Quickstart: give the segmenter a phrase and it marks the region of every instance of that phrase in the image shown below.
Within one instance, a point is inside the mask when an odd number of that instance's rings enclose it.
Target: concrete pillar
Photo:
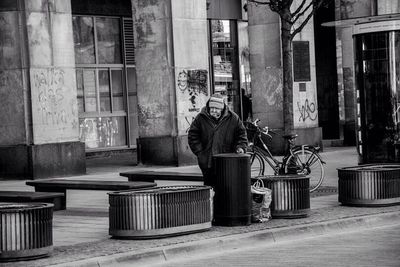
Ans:
[[[272,129],[277,132],[283,133],[284,126],[283,117],[283,107],[282,103],[283,99],[282,90],[283,86],[282,73],[280,29],[280,20],[278,14],[270,10],[268,6],[256,5],[249,2],[248,7],[249,29],[250,57],[250,64],[252,85],[253,113],[255,118],[260,118],[262,126],[267,125]],[[301,91],[299,82],[294,82],[293,87],[293,109],[295,131],[299,134],[298,143],[305,143],[317,145],[322,145],[322,134],[321,130],[318,126],[318,117],[315,68],[315,63],[312,20],[299,36],[294,40],[309,41],[311,80],[302,84]],[[283,138],[275,137],[271,145],[273,153],[282,153],[286,147]]]
[[[9,0],[0,10],[0,32],[2,37],[0,43],[0,117],[3,123],[0,127],[0,177],[37,178],[86,173],[84,145],[79,142],[79,128],[76,93],[74,51],[72,29],[71,7],[69,1],[57,0],[39,0],[33,1],[22,0],[14,2]]]
[[[338,65],[338,81],[343,81],[339,90],[339,102],[341,106],[340,114],[344,144],[347,145],[355,145],[356,130],[355,128],[356,110],[354,66],[354,60],[352,30],[351,26],[349,27],[336,29],[337,41],[337,47],[339,50],[336,56],[341,57],[337,59]],[[367,0],[336,0],[336,20],[342,20],[373,15],[374,10],[375,8],[373,2],[375,1]]]
[[[322,147],[322,129],[318,124],[318,106],[317,85],[315,52],[314,25],[313,18],[311,18],[302,30],[294,37],[293,41],[300,41],[308,43],[309,60],[310,68],[310,79],[306,81],[296,81],[294,75],[293,92],[293,106],[294,124],[296,132],[299,136],[296,142],[299,144],[310,144]],[[301,1],[294,1],[292,8],[292,10],[296,10]],[[296,29],[303,23],[304,17],[303,17],[294,25]]]
[[[281,50],[280,43],[280,24],[278,15],[265,6],[258,6],[248,3],[248,16],[249,20],[248,24],[250,55],[250,66],[252,85],[253,116],[260,119],[263,124],[275,129],[283,129],[282,82]]]
[[[193,119],[205,104],[209,95],[208,51],[207,34],[206,0],[173,0],[151,1],[140,0],[132,2],[136,44],[135,48],[139,115],[139,130],[138,151],[140,160],[144,163],[183,165],[196,162],[187,144],[187,131]]]

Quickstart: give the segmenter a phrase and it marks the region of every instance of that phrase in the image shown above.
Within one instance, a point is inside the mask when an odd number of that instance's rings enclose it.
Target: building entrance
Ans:
[[[400,28],[400,24],[392,21],[357,25],[354,27],[355,35],[355,63],[356,85],[358,99],[357,102],[357,118],[358,130],[357,134],[358,150],[360,157],[360,163],[386,162],[400,162],[399,147],[399,136],[400,82],[399,78],[400,72],[400,31],[393,29]],[[378,33],[375,29],[382,29]]]

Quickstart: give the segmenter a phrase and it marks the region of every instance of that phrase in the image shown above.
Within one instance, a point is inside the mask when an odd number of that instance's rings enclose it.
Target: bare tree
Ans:
[[[285,134],[293,133],[294,128],[293,113],[293,88],[292,53],[292,42],[294,37],[302,30],[312,17],[318,8],[329,3],[334,0],[254,0],[248,0],[248,3],[252,3],[256,5],[268,5],[271,10],[279,15],[281,22],[281,46],[282,56],[283,78],[283,108],[284,126]],[[291,8],[294,2],[298,3],[297,8]]]

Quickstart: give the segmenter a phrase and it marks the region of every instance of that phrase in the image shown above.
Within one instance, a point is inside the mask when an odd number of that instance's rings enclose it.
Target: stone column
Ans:
[[[252,85],[253,113],[255,118],[261,119],[261,125],[267,125],[276,132],[283,133],[284,129],[283,112],[283,96],[282,92],[283,86],[282,73],[280,29],[280,19],[277,13],[273,12],[267,6],[257,5],[248,3],[249,32],[250,54],[250,65]],[[309,42],[311,80],[302,84],[302,90],[299,89],[300,86],[298,82],[294,82],[293,87],[293,96],[294,124],[296,132],[299,134],[298,143],[304,143],[321,145],[322,141],[321,130],[318,126],[316,84],[313,34],[312,21],[295,40],[305,40]],[[286,145],[283,138],[276,137],[271,144],[272,153],[283,153]]]
[[[355,121],[356,117],[356,110],[354,66],[354,60],[352,30],[351,26],[348,27],[336,29],[337,41],[337,45],[340,50],[337,54],[340,58],[338,58],[338,75],[340,75],[337,80],[343,81],[341,89],[339,93],[339,103],[342,104],[340,112],[341,116],[341,124],[343,128],[343,137],[345,145],[355,145],[356,139],[356,125]],[[371,16],[374,9],[373,1],[369,0],[353,1],[355,0],[336,0],[336,20],[344,20],[358,17]]]
[[[206,0],[172,0],[150,1],[140,0],[132,2],[136,44],[135,48],[139,115],[139,134],[138,147],[139,159],[144,163],[181,165],[196,162],[187,144],[187,131],[194,117],[205,104],[209,94],[208,75],[208,54],[206,4]]]
[[[79,141],[79,127],[76,94],[75,67],[72,28],[71,7],[69,1],[57,0],[41,0],[33,1],[8,1],[0,7],[0,32],[2,37],[0,43],[0,117],[3,122],[0,128],[0,177],[15,177],[25,179],[86,173],[84,144]]]

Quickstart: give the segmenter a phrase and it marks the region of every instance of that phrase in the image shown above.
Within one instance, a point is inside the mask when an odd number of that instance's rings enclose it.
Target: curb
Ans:
[[[294,240],[317,237],[322,235],[335,234],[348,231],[352,231],[399,224],[400,218],[400,211],[391,212],[371,215],[367,215],[342,219],[317,222],[299,226],[294,226],[268,229],[252,232],[230,235],[227,236],[196,241],[137,251],[133,251],[98,257],[54,265],[58,267],[77,266],[83,266],[87,267],[112,266],[125,263],[142,265],[151,264],[158,264],[190,256],[201,254],[212,254],[231,251],[240,248],[248,248],[261,245],[273,244],[280,242],[294,241]]]

